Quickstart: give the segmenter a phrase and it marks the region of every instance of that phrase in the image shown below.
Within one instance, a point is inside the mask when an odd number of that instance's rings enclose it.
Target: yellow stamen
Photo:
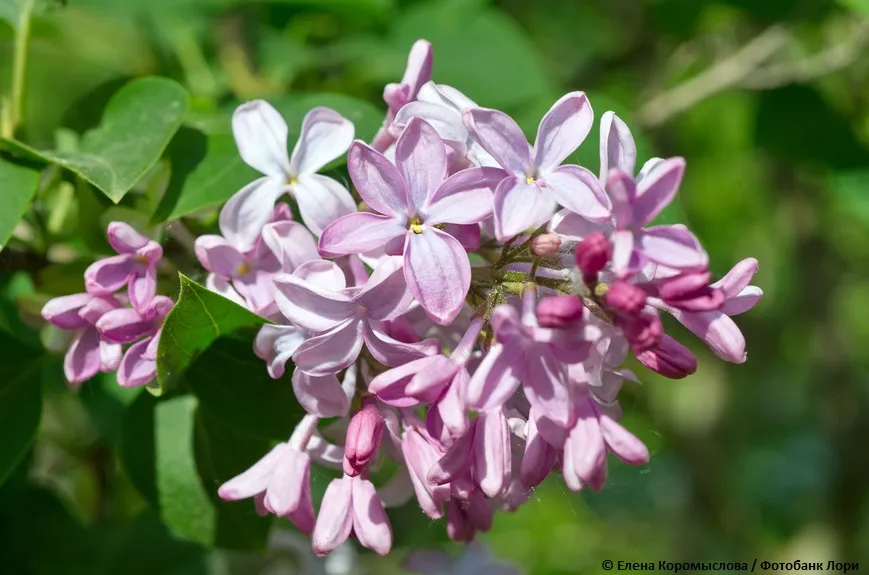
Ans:
[[[421,219],[417,216],[414,216],[409,223],[409,229],[416,234],[420,234],[423,232],[422,223]]]
[[[290,186],[294,186],[298,184],[299,183],[298,179],[294,176],[290,176],[288,179],[288,183]]]
[[[605,283],[601,282],[595,286],[594,291],[595,296],[599,297],[603,297],[607,293],[609,289],[609,285]]]
[[[138,263],[144,264],[148,264],[149,262],[148,258],[144,255],[137,255],[136,254],[135,259]]]
[[[243,262],[237,265],[236,271],[237,275],[244,277],[251,273],[250,267],[247,263]]]
[[[535,178],[534,176],[526,176],[526,184],[534,184],[536,179]]]

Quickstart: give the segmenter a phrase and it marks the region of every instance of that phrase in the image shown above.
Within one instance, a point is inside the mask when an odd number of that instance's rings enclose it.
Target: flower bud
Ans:
[[[348,427],[345,445],[345,455],[343,463],[343,469],[346,475],[357,476],[363,472],[376,455],[381,443],[384,424],[383,419],[377,408],[376,401],[371,395],[363,399],[363,408],[353,416]]]
[[[634,317],[622,318],[616,318],[616,325],[621,328],[623,333],[631,346],[635,354],[639,354],[657,346],[663,333],[663,326],[658,316],[653,311],[644,311]]]
[[[577,246],[575,253],[576,262],[582,273],[585,283],[596,283],[597,279],[597,275],[604,267],[609,260],[611,255],[612,247],[606,236],[600,232],[595,232],[585,237]]]
[[[552,296],[543,298],[539,303],[537,307],[537,318],[539,326],[545,328],[565,328],[570,327],[578,323],[582,320],[584,312],[584,307],[581,301],[578,297],[566,295]]]
[[[534,238],[531,242],[531,250],[535,255],[548,258],[556,255],[561,245],[560,237],[554,233],[545,233]]]
[[[697,361],[693,353],[670,336],[663,334],[657,346],[636,355],[637,359],[647,368],[668,378],[675,379],[680,379],[694,373],[697,368]]]
[[[666,303],[674,307],[688,311],[709,311],[718,309],[723,305],[726,298],[723,291],[709,286],[709,282],[711,278],[711,274],[708,270],[703,272],[681,274],[672,278],[668,278],[660,282],[658,286],[658,295]]]
[[[621,281],[619,281],[610,286],[604,297],[605,303],[614,311],[621,315],[631,317],[635,316],[641,312],[645,306],[646,300],[646,294],[642,289],[633,284]]]

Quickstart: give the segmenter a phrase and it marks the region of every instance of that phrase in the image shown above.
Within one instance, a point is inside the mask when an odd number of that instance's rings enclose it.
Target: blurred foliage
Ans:
[[[639,371],[644,384],[622,392],[625,423],[653,449],[652,461],[639,471],[612,460],[610,479],[604,492],[573,494],[552,476],[516,514],[498,514],[493,530],[482,537],[498,557],[513,560],[530,573],[598,573],[601,561],[781,560],[869,562],[869,164],[869,3],[865,0],[260,0],[0,0],[0,92],[7,115],[22,10],[32,10],[21,120],[0,151],[0,240],[0,431],[0,554],[5,574],[86,573],[259,573],[280,560],[304,573],[321,569],[287,543],[289,522],[275,521],[268,555],[225,550],[263,548],[269,522],[256,516],[251,503],[223,504],[216,499],[216,486],[251,463],[299,419],[287,382],[271,383],[257,358],[238,364],[236,350],[250,347],[249,332],[222,339],[196,358],[223,331],[186,320],[178,324],[195,353],[178,360],[180,383],[193,394],[156,399],[146,392],[119,389],[113,377],[96,377],[73,396],[62,383],[60,333],[44,327],[37,313],[47,298],[81,290],[81,273],[94,256],[110,253],[102,231],[111,219],[131,221],[155,235],[165,234],[170,263],[161,272],[161,287],[176,297],[178,270],[200,282],[202,275],[173,219],[195,234],[214,229],[217,207],[254,174],[238,160],[228,127],[232,108],[244,99],[267,98],[285,114],[293,142],[304,112],[313,105],[331,105],[355,121],[359,138],[370,138],[383,116],[383,84],[400,79],[411,42],[424,37],[435,44],[435,81],[454,85],[483,106],[505,109],[530,133],[551,103],[567,90],[586,90],[597,116],[612,108],[633,127],[642,157],[683,155],[689,164],[678,202],[661,217],[689,224],[705,244],[718,276],[743,257],[758,257],[764,298],[756,309],[738,319],[749,345],[747,364],[722,364],[678,325],[668,326],[699,355],[701,369],[689,380],[673,382]],[[444,545],[444,525],[398,511],[393,525],[412,545]],[[124,110],[125,94],[156,82],[165,89],[139,110]],[[365,554],[359,566],[371,573],[392,572],[404,549],[385,561]],[[598,166],[596,129],[575,158],[595,172]],[[101,146],[109,129],[125,137],[127,147]],[[251,323],[222,309],[219,320],[240,328]],[[748,59],[761,36],[772,47],[763,58]],[[314,472],[315,490],[324,488],[329,472]],[[106,173],[90,173],[95,157]]]

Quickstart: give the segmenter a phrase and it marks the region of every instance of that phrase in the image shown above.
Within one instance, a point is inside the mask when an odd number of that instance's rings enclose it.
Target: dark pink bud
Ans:
[[[635,316],[641,312],[645,306],[646,302],[646,294],[642,289],[633,284],[621,281],[610,286],[604,297],[607,306],[619,314],[625,316],[631,317]]]
[[[711,276],[709,270],[702,272],[682,274],[678,276],[661,281],[658,286],[658,295],[666,303],[674,307],[688,311],[709,311],[719,309],[723,306],[726,296],[722,290],[711,287],[709,283]]]
[[[577,246],[575,253],[576,262],[582,273],[585,283],[596,283],[597,279],[597,275],[604,267],[611,257],[612,246],[606,236],[600,232],[594,232],[583,239]]]
[[[671,379],[680,379],[694,373],[697,368],[697,360],[693,353],[670,336],[663,333],[657,347],[636,354],[637,359],[647,368]]]
[[[650,349],[655,347],[659,342],[663,333],[663,327],[658,315],[651,311],[644,311],[634,317],[620,318],[616,318],[616,325],[620,327],[623,333],[630,344],[635,354],[639,354]]]
[[[376,455],[381,443],[383,431],[383,419],[377,408],[376,401],[371,395],[363,399],[363,408],[353,416],[348,427],[345,444],[345,455],[342,468],[347,476],[359,476],[367,467]]]
[[[537,306],[537,317],[539,326],[546,328],[565,328],[573,326],[582,320],[584,311],[584,307],[580,299],[574,296],[563,295],[561,296],[549,296],[542,299]]]
[[[556,255],[561,245],[560,237],[556,234],[552,233],[545,233],[534,238],[531,243],[531,250],[535,255],[548,258]]]

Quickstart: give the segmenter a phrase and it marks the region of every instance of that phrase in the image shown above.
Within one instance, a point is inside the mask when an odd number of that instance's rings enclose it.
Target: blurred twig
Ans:
[[[26,73],[27,55],[30,33],[30,21],[35,4],[35,0],[24,0],[21,4],[18,24],[15,35],[12,69],[11,89],[8,98],[3,97],[3,111],[0,117],[0,137],[12,138],[21,120],[23,107],[24,88]]]

